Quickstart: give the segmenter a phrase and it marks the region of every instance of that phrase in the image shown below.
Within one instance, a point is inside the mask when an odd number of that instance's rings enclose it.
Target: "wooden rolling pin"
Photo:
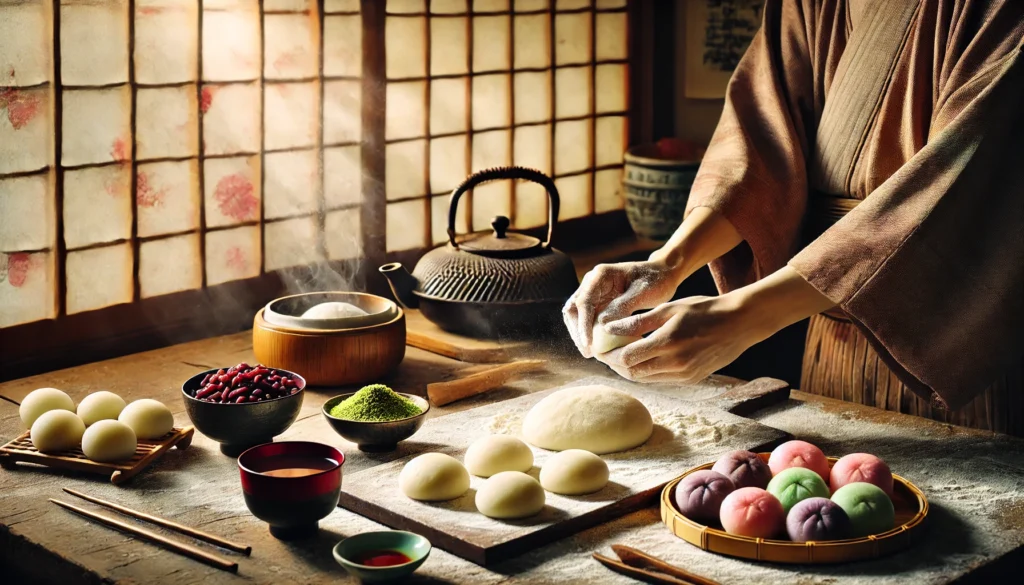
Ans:
[[[436,406],[441,406],[494,389],[526,373],[542,369],[547,362],[543,360],[522,360],[492,367],[454,380],[427,384],[427,392],[430,402]]]

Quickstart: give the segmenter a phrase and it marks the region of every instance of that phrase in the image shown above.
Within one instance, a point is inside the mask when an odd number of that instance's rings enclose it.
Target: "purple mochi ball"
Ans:
[[[736,450],[728,453],[719,458],[712,468],[712,470],[729,478],[737,489],[745,487],[756,487],[765,490],[772,477],[772,472],[768,465],[755,453],[743,450]]]
[[[675,488],[675,501],[680,512],[685,516],[695,521],[707,524],[712,524],[718,522],[722,501],[737,488],[728,477],[710,470],[701,470],[686,476]]]
[[[849,537],[851,524],[848,515],[839,505],[826,498],[820,497],[813,497],[801,501],[794,505],[787,516],[786,523],[787,532],[791,540],[795,542],[837,540]]]

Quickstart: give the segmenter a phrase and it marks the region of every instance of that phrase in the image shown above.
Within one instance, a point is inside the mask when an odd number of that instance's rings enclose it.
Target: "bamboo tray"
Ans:
[[[712,468],[713,462],[691,469],[666,485],[661,494],[661,519],[676,536],[704,550],[732,557],[786,564],[834,564],[882,557],[908,548],[920,538],[929,509],[927,499],[921,490],[904,478],[893,474],[894,488],[895,528],[886,532],[861,538],[827,541],[813,541],[798,543],[793,541],[746,537],[729,534],[719,528],[706,526],[682,516],[674,503],[674,490],[681,480],[694,472]],[[759,453],[760,457],[767,462],[770,453]],[[839,459],[834,457],[828,457],[830,467]]]
[[[188,447],[191,443],[194,432],[194,426],[187,426],[182,428],[174,428],[164,437],[154,440],[139,440],[135,454],[131,459],[122,462],[106,463],[96,462],[88,459],[79,447],[56,455],[48,455],[40,452],[32,445],[29,430],[0,448],[0,467],[12,470],[17,462],[37,464],[57,469],[63,469],[105,475],[110,473],[110,481],[116,485],[124,483],[142,471],[162,456],[172,447],[183,449]]]

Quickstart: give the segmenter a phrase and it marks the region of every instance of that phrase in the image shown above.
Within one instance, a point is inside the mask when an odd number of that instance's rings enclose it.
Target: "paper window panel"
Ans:
[[[547,192],[542,186],[535,183],[519,182],[514,185],[515,193],[515,215],[513,223],[516,229],[527,229],[542,226],[547,223]]]
[[[72,251],[67,254],[65,265],[67,294],[66,295],[66,310],[69,315],[133,301],[133,259],[132,246],[128,243],[80,251]]]
[[[475,12],[479,13],[496,12],[500,12],[509,10],[509,0],[471,0],[473,3],[473,8]]]
[[[555,65],[561,65],[582,64],[587,63],[591,60],[591,15],[588,11],[580,13],[555,14]]]
[[[621,209],[625,206],[622,194],[622,169],[608,169],[599,171],[595,173],[595,213],[603,213]]]
[[[205,189],[204,200],[206,226],[211,227],[234,225],[259,219],[260,213],[260,176],[259,159],[255,157],[242,157],[238,158],[212,159],[204,161],[205,168],[204,185]]]
[[[390,144],[385,147],[385,188],[386,198],[390,200],[395,199],[421,195],[425,195],[426,185],[425,170],[426,156],[426,140],[421,140]]]
[[[627,15],[623,11],[613,13],[599,13],[596,17],[596,60],[622,60],[628,57],[627,39]]]
[[[491,224],[494,217],[500,215],[507,217],[511,217],[511,197],[513,182],[505,180],[485,184],[474,189],[473,194],[473,203],[472,216],[473,231],[493,231]]]
[[[430,5],[430,12],[434,14],[463,14],[468,12],[468,4],[473,0],[431,0]]]
[[[202,286],[202,264],[200,256],[199,234],[188,234],[181,236],[149,241],[141,243],[139,249],[139,269],[140,297],[147,298],[178,292],[197,289]]]
[[[23,86],[36,85],[51,80],[52,70],[52,31],[50,21],[53,3],[41,0],[28,1],[12,0],[0,0],[0,86]]]
[[[126,0],[108,0],[101,2],[82,0],[62,0],[60,10],[61,80],[64,84],[93,86],[128,82],[128,4]]]
[[[358,204],[362,199],[362,183],[361,150],[359,145],[330,148],[324,149],[324,181],[325,201],[328,208],[335,208],[347,205]]]
[[[360,0],[321,0],[323,3],[325,12],[327,13],[360,12]]]
[[[115,88],[96,90],[64,90],[63,95],[61,161],[64,166],[123,161],[130,159],[132,137],[130,127],[131,101],[131,90],[127,85]]]
[[[509,126],[511,117],[510,106],[510,74],[498,74],[496,75],[485,75],[474,77],[472,83],[472,126],[474,130],[478,130]]]
[[[52,92],[51,87],[45,87],[26,89],[0,87],[0,173],[11,173],[32,171],[44,168],[52,163],[54,127],[51,114]]]
[[[545,72],[522,72],[514,74],[513,78],[514,104],[514,120],[516,124],[540,122],[550,120],[551,114],[551,86],[550,79],[551,71]]]
[[[56,317],[56,285],[54,279],[54,254],[50,252],[32,253],[19,252],[8,254],[0,253],[0,328]]]
[[[551,66],[549,16],[545,14],[514,16],[514,65],[515,69],[532,68],[545,68]]]
[[[385,28],[386,75],[388,79],[421,77],[426,75],[426,35],[427,19],[423,17],[387,17]]]
[[[388,203],[386,209],[386,252],[397,251],[420,248],[424,247],[427,242],[425,231],[425,219],[426,206],[424,200],[413,200],[401,202]]]
[[[549,175],[551,174],[551,128],[549,124],[518,127],[514,128],[513,147],[513,164],[535,169]]]
[[[257,84],[206,85],[202,88],[201,105],[203,113],[203,152],[208,155],[254,153],[259,151],[261,126],[260,111],[260,89]]]
[[[612,9],[624,7],[627,5],[627,0],[597,0],[595,5],[597,9]]]
[[[135,8],[134,53],[135,80],[141,84],[164,84],[197,81],[198,27],[198,0],[136,0]]]
[[[264,218],[275,219],[297,215],[314,213],[318,210],[319,200],[319,165],[317,150],[292,152],[268,153],[264,159]]]
[[[447,229],[450,204],[450,195],[439,195],[431,198],[431,223],[432,243],[437,244],[448,241]],[[467,214],[466,195],[460,199],[459,207],[456,213],[456,221],[455,226],[456,234],[464,234],[470,231]]]
[[[628,106],[627,95],[627,72],[626,65],[620,64],[603,64],[597,66],[595,75],[596,113],[620,112],[626,110]]]
[[[386,11],[389,13],[421,13],[425,12],[427,3],[426,0],[386,0]]]
[[[448,193],[468,177],[468,138],[465,134],[430,140],[430,192],[435,194],[440,193]]]
[[[478,16],[473,18],[473,71],[481,72],[507,70],[511,69],[511,59],[509,38],[510,28],[510,16]]]
[[[590,212],[591,188],[591,174],[581,174],[568,177],[563,177],[555,180],[556,187],[560,195],[561,203],[558,220],[562,221],[587,216]]]
[[[362,257],[361,212],[359,208],[354,208],[327,212],[325,220],[325,236],[328,260],[337,260],[358,259]]]
[[[336,144],[348,142],[359,142],[361,138],[361,118],[362,114],[361,99],[361,83],[357,81],[324,81],[323,126],[323,141],[327,144]]]
[[[582,120],[578,121],[568,121],[556,123],[554,144],[555,156],[555,163],[554,174],[561,175],[586,170],[590,165],[591,133],[589,120]]]
[[[543,10],[547,10],[549,7],[549,0],[513,0],[514,10],[518,12],[525,12]]]
[[[595,143],[596,166],[614,165],[622,163],[625,149],[626,133],[626,118],[622,115],[596,118]]]
[[[468,78],[457,78],[455,79],[436,79],[431,81],[430,91],[431,95],[430,114],[430,135],[448,134],[467,131]]]
[[[141,88],[136,91],[136,159],[141,160],[160,158],[180,158],[198,155],[198,103],[195,86],[187,85],[179,87],[153,89]]]
[[[264,76],[268,79],[298,79],[316,76],[319,69],[319,29],[317,15],[307,14],[269,14],[264,16],[265,31],[264,36]]]
[[[205,234],[205,265],[207,286],[213,286],[227,282],[255,277],[259,276],[261,267],[260,249],[261,239],[261,229],[257,226],[245,226],[237,228],[211,231]]]
[[[357,15],[353,16],[324,16],[324,75],[329,76],[361,76],[362,64],[362,32],[361,17]]]
[[[264,248],[264,268],[267,272],[297,266],[307,266],[324,260],[319,243],[320,228],[316,217],[306,217],[266,223],[264,227],[264,236],[266,240]]]
[[[317,0],[264,0],[263,8],[265,12],[272,12],[276,11],[285,12],[290,12],[307,11],[314,7],[312,3]]]
[[[426,81],[416,81],[414,82],[394,82],[386,84],[385,139],[391,140],[423,137],[427,131],[426,124]]]
[[[509,137],[509,129],[475,134],[472,146],[471,171],[474,173],[484,169],[499,166],[504,166],[510,164]]]
[[[469,18],[464,18],[430,18],[431,36],[430,75],[454,75],[469,74],[469,41],[468,34]]]
[[[571,10],[590,7],[591,3],[591,0],[555,0],[555,10]]]
[[[580,67],[560,68],[555,71],[555,95],[556,99],[555,114],[557,119],[584,116],[591,114],[591,97],[592,93],[591,76],[591,67]]]
[[[315,147],[320,123],[318,119],[320,95],[318,81],[308,83],[284,83],[266,84],[264,94],[264,126],[265,132],[264,147],[269,150],[308,147]]]
[[[146,237],[176,233],[197,229],[199,225],[199,201],[198,160],[176,162],[159,162],[138,165],[136,179],[136,194],[137,236]]]
[[[51,174],[44,174],[21,177],[0,178],[0,252],[15,252],[29,250],[39,250],[52,247],[54,242],[55,224],[54,189]]]
[[[130,239],[131,235],[132,212],[131,207],[131,165],[122,164],[66,171],[64,175],[63,206],[64,238],[68,250],[92,245]]]
[[[223,3],[219,3],[224,7],[214,7],[204,0],[204,8],[202,38],[202,76],[205,81],[239,81],[254,80],[260,78],[261,64],[260,46],[261,36],[259,7],[257,0]]]

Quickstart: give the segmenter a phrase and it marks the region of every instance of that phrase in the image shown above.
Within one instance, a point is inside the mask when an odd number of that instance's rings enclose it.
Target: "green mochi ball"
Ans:
[[[861,537],[886,532],[894,527],[895,519],[894,507],[891,500],[882,489],[873,484],[861,482],[847,484],[837,490],[832,496],[831,500],[842,508],[847,514],[851,522],[851,537]]]
[[[784,470],[774,476],[767,486],[767,491],[773,495],[779,500],[787,514],[793,506],[803,500],[814,497],[828,498],[830,494],[829,489],[819,474],[806,468],[793,467]]]

